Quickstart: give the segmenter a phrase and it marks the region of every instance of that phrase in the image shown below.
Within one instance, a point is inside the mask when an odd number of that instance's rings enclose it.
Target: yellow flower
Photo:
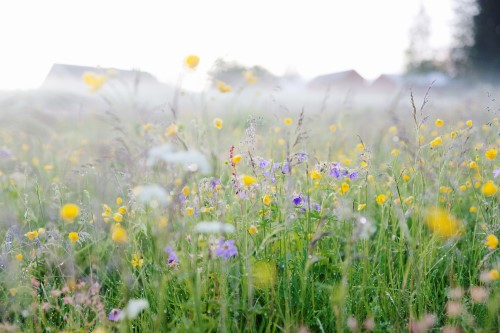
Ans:
[[[90,90],[90,91],[94,92],[99,90],[103,85],[105,83],[106,77],[103,75],[98,75],[94,73],[90,72],[85,72],[83,75],[83,79],[84,83],[88,85]]]
[[[478,209],[476,208],[478,207],[472,206],[471,206],[469,210],[470,213],[476,213]]]
[[[411,196],[407,197],[404,201],[404,203],[408,205],[409,204],[413,202],[414,200],[414,196]]]
[[[471,169],[475,169],[479,167],[478,166],[476,162],[475,161],[471,161],[469,164],[469,168]]]
[[[482,191],[484,195],[488,196],[492,196],[496,194],[498,190],[498,188],[492,180],[488,180],[482,187]]]
[[[194,69],[198,66],[200,59],[198,56],[194,55],[188,55],[185,59],[185,64],[188,68],[193,69]]]
[[[390,134],[394,135],[397,134],[397,127],[395,126],[391,126],[389,129]]]
[[[257,180],[256,178],[249,175],[243,175],[242,178],[243,183],[245,186],[249,186],[257,182]]]
[[[254,235],[258,233],[258,230],[256,226],[255,225],[251,225],[248,230],[248,231],[250,235]]]
[[[127,242],[128,239],[126,230],[118,223],[116,223],[112,228],[112,240],[117,243],[119,244],[123,244]]]
[[[368,175],[367,178],[367,180],[371,182],[374,181],[374,176],[372,175]]]
[[[430,146],[433,148],[437,146],[439,146],[443,144],[442,138],[439,136],[437,137],[433,140],[430,142]]]
[[[232,91],[232,90],[231,86],[222,81],[216,79],[215,84],[218,90],[222,93],[227,93]]]
[[[292,124],[292,122],[293,122],[291,118],[288,117],[284,119],[284,124],[288,126]]]
[[[141,255],[136,253],[135,255],[134,253],[132,260],[131,259],[131,264],[134,268],[138,266],[141,267],[143,266],[144,262],[144,261],[141,257]]]
[[[60,215],[63,220],[68,223],[72,223],[73,221],[79,214],[80,209],[78,208],[80,207],[75,204],[69,203],[61,207],[60,211]]]
[[[255,84],[257,81],[257,79],[250,70],[248,70],[244,72],[243,75],[245,79],[248,84]]]
[[[487,158],[491,160],[494,160],[495,159],[497,154],[497,150],[495,149],[491,149],[485,152],[486,159]]]
[[[366,204],[358,204],[357,210],[360,211],[362,211],[366,206]]]
[[[458,134],[454,131],[453,130],[450,134],[450,135],[453,140],[456,136]]]
[[[68,235],[69,240],[73,243],[77,242],[79,240],[79,236],[77,232],[70,232]]]
[[[187,207],[186,210],[186,214],[189,216],[193,215],[195,210],[194,209],[193,207]]]
[[[337,130],[337,126],[335,124],[331,124],[333,125],[329,125],[331,126],[329,127],[331,132],[335,132]]]
[[[173,136],[177,134],[178,132],[178,126],[175,124],[171,124],[166,128],[165,133],[165,135],[168,136]]]
[[[382,205],[386,202],[388,198],[387,196],[383,194],[379,194],[376,198],[376,201],[378,205]]]
[[[467,119],[466,124],[470,129],[473,125],[473,121],[471,120],[468,120]]]
[[[410,175],[406,174],[402,174],[404,175],[402,177],[405,182],[407,182],[411,179]]]
[[[123,218],[123,215],[119,213],[115,213],[114,215],[113,213],[113,220],[117,222],[122,222]]]
[[[391,151],[391,155],[394,155],[392,156],[397,157],[399,155],[399,151],[398,149],[394,149]]]
[[[15,258],[17,261],[22,261],[23,259],[23,255],[20,253],[16,255]]]
[[[498,270],[496,269],[492,269],[488,274],[488,275],[491,281],[492,280],[498,280],[500,278],[500,274]]]
[[[269,194],[266,194],[262,199],[263,204],[267,206],[269,206],[271,203],[271,198]]]
[[[123,199],[121,197],[117,197],[116,200],[116,204],[121,205],[123,201]]]
[[[348,184],[345,182],[344,181],[341,185],[341,188],[339,192],[341,194],[347,193],[348,192],[350,188],[349,184]]]
[[[213,123],[214,127],[220,130],[221,129],[222,129],[223,124],[223,120],[219,118],[215,118],[213,121]]]
[[[152,130],[153,128],[153,124],[149,123],[147,123],[143,125],[143,130],[146,132],[148,132]]]
[[[235,164],[240,163],[242,159],[242,156],[238,154],[239,155],[234,155],[236,156],[232,157],[231,162]]]
[[[461,233],[462,229],[461,223],[450,213],[444,209],[437,207],[433,207],[435,208],[428,209],[426,213],[425,220],[426,223],[432,232],[438,236],[438,237],[447,239],[458,235]]]
[[[278,145],[283,145],[287,142],[282,138],[279,138],[278,141]]]
[[[316,179],[320,179],[322,178],[322,174],[318,171],[315,169],[314,168],[310,174],[311,179],[316,180]]]
[[[188,186],[184,186],[182,190],[183,195],[186,197],[188,196],[190,192],[190,188]]]
[[[118,208],[118,212],[122,215],[125,215],[127,212],[127,208],[124,206],[122,206]]]
[[[444,123],[444,121],[440,119],[438,119],[435,121],[435,125],[438,127],[442,127]]]
[[[497,249],[499,241],[497,237],[495,235],[491,234],[489,235],[487,235],[486,240],[484,244],[491,250]]]
[[[103,217],[108,217],[110,216],[112,211],[110,207],[106,204],[103,204],[103,211],[101,215]]]
[[[466,185],[461,185],[460,188],[461,191],[466,191],[467,188]]]

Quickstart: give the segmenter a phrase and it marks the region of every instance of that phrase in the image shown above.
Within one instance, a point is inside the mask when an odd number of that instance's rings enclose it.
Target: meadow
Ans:
[[[82,104],[78,112],[55,112],[28,104],[17,110],[4,103],[0,110],[0,332],[13,332],[483,332],[498,332],[500,326],[499,253],[500,214],[498,190],[500,131],[495,93],[482,87],[453,97],[421,91],[404,90],[400,96],[353,97],[349,101],[334,92],[289,92],[258,88],[259,80],[245,73],[249,87],[232,87],[222,82],[202,93],[181,93],[182,87],[161,106],[141,108],[141,100],[111,98],[104,89],[111,79],[89,72],[83,79],[90,91],[106,107]],[[192,59],[186,62],[186,72],[196,67]]]

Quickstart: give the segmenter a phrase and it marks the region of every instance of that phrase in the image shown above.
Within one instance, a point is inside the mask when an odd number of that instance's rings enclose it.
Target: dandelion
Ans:
[[[253,236],[254,235],[258,233],[258,229],[255,225],[251,225],[248,230],[248,233]]]
[[[71,243],[75,243],[79,240],[79,236],[77,232],[70,232],[68,235],[68,237],[71,242]]]
[[[482,193],[487,196],[491,196],[495,195],[498,191],[498,188],[493,181],[489,180],[482,186]]]
[[[37,237],[38,237],[39,234],[38,231],[34,230],[36,231],[31,231],[26,233],[25,236],[31,240],[32,240]]]
[[[408,182],[411,178],[411,176],[405,173],[402,177],[403,181]]]
[[[225,241],[221,238],[215,252],[216,256],[220,257],[226,260],[232,257],[236,257],[237,253],[238,253],[237,249],[234,244],[235,240],[229,240]]]
[[[284,119],[284,124],[288,126],[292,124],[292,122],[293,122],[291,118],[288,117]]]
[[[271,203],[271,198],[269,194],[266,194],[262,199],[263,204],[267,206],[269,206]]]
[[[78,205],[70,203],[63,205],[60,210],[60,217],[67,223],[72,223],[73,221],[79,214],[80,209]]]
[[[469,164],[469,168],[472,169],[477,169],[478,167],[477,163],[475,161],[471,161]]]
[[[15,257],[16,260],[18,261],[22,261],[23,259],[23,255],[22,253],[18,253]]]
[[[257,179],[256,178],[249,175],[243,175],[242,177],[242,181],[245,186],[250,186],[256,183],[257,181]]]
[[[383,194],[379,194],[376,198],[376,201],[378,205],[382,205],[386,202],[388,198],[387,196]]]
[[[443,144],[442,138],[439,136],[437,137],[433,140],[430,142],[431,149],[432,148],[439,146]]]
[[[453,140],[456,136],[458,134],[454,131],[453,130],[450,134],[450,136]]]
[[[213,121],[213,123],[214,127],[220,130],[221,128],[222,130],[223,124],[223,120],[219,118],[215,118]]]
[[[485,157],[489,159],[490,160],[494,160],[496,158],[497,154],[497,150],[493,148],[494,149],[487,150],[485,153]]]
[[[497,237],[495,235],[491,234],[489,235],[487,235],[486,240],[484,244],[491,250],[497,249],[499,241]]]
[[[220,80],[215,80],[215,84],[220,93],[227,93],[232,91],[232,90],[231,86],[224,82]]]
[[[466,124],[470,129],[473,125],[473,121],[471,120],[468,120],[467,119]]]
[[[445,239],[453,237],[458,235],[461,233],[462,229],[461,223],[450,213],[444,209],[437,207],[433,207],[435,208],[428,209],[425,216],[425,221],[428,226],[431,230],[434,233],[438,236]]]
[[[493,269],[488,272],[489,279],[492,281],[497,280],[500,278],[500,274],[498,270],[497,269]]]
[[[112,228],[112,240],[117,243],[119,244],[123,244],[127,242],[128,239],[126,230],[118,223],[116,223]]]
[[[438,127],[442,127],[444,125],[444,121],[442,119],[438,119],[435,121],[435,125]]]
[[[198,56],[194,55],[188,55],[185,59],[184,64],[190,69],[194,69],[198,66],[200,59]]]
[[[144,261],[140,254],[136,253],[137,254],[134,254],[132,259],[131,262],[132,267],[142,267],[144,265]]]
[[[124,206],[122,206],[118,208],[118,212],[122,215],[125,215],[127,212],[127,208]]]

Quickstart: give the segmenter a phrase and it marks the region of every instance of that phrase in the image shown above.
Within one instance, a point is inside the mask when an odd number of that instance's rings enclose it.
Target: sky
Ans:
[[[404,69],[404,52],[408,46],[409,32],[422,3],[431,19],[431,47],[443,49],[450,45],[454,21],[453,0],[310,0],[306,1],[258,0],[247,1],[229,0],[156,0],[83,0],[16,0],[0,2],[0,89],[35,89],[40,86],[53,63],[108,67],[123,69],[138,69],[149,72],[163,82],[174,83],[183,71],[183,59],[190,54],[197,54],[201,60],[196,72],[187,74],[183,84],[195,90],[206,84],[206,74],[218,57],[230,61],[236,61],[245,66],[261,65],[277,75],[295,71],[307,79],[324,74],[353,68],[367,79],[373,79],[382,73],[398,73]]]

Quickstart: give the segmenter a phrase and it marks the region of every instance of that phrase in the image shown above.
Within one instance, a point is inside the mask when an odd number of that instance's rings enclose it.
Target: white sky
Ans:
[[[279,75],[290,69],[309,79],[317,75],[353,68],[369,79],[384,73],[401,72],[404,67],[404,52],[408,45],[409,30],[422,2],[431,18],[432,46],[442,49],[450,43],[454,16],[452,8],[453,0],[311,0],[305,1],[283,0],[188,0],[141,1],[113,0],[1,0],[0,8],[0,89],[32,89],[40,85],[53,63],[62,63],[130,69],[135,68],[150,72],[163,82],[175,82],[182,68],[184,56],[197,53],[201,59],[199,69],[188,77],[186,84],[195,89],[202,84],[206,72],[218,57],[236,61],[247,66],[260,65]]]

